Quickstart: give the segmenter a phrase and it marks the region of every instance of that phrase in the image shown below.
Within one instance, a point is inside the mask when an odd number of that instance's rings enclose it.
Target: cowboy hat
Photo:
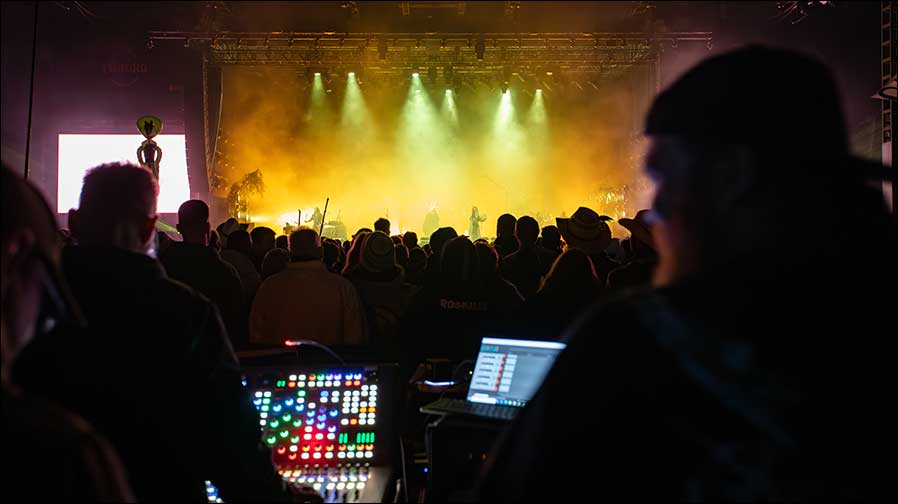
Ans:
[[[592,253],[605,250],[611,242],[611,230],[605,221],[614,220],[607,216],[601,216],[591,209],[584,207],[579,207],[570,218],[556,218],[556,223],[560,233],[569,246],[581,249],[588,253]]]
[[[619,224],[630,232],[631,235],[650,248],[654,249],[653,237],[651,232],[650,215],[650,211],[644,209],[637,212],[634,218],[622,218],[618,220]]]

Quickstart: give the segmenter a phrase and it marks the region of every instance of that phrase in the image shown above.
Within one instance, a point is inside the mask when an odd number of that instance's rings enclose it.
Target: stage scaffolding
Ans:
[[[651,96],[662,87],[661,63],[664,51],[674,51],[683,46],[699,44],[712,49],[712,32],[481,33],[349,33],[327,32],[215,32],[149,31],[147,37],[147,47],[175,44],[188,48],[198,48],[203,52],[204,122],[207,174],[211,180],[215,178],[214,159],[217,118],[220,104],[210,92],[210,71],[231,66],[281,66],[307,72],[338,73],[351,71],[362,72],[366,79],[404,79],[412,72],[418,72],[447,85],[456,86],[468,79],[489,79],[499,82],[517,79],[534,87],[549,80],[574,82],[597,87],[603,80],[619,77],[634,69],[645,70],[646,93]]]

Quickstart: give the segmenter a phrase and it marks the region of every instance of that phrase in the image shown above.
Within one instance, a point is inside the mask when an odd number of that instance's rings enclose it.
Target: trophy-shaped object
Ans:
[[[144,116],[137,120],[138,131],[147,139],[141,143],[137,151],[137,157],[140,164],[149,168],[158,181],[159,178],[159,168],[162,157],[162,150],[152,138],[158,135],[162,129],[162,122],[159,118],[152,116]]]

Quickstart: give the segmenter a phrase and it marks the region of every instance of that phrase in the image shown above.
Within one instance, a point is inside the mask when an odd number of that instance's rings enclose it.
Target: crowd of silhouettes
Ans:
[[[593,479],[607,496],[787,500],[836,496],[853,499],[895,493],[895,222],[869,180],[881,180],[880,167],[851,158],[832,78],[821,64],[787,52],[751,48],[710,59],[683,76],[655,100],[645,126],[652,143],[646,166],[658,189],[652,208],[618,221],[628,234],[613,237],[609,218],[585,206],[543,228],[533,216],[504,213],[495,220],[495,238],[467,237],[430,219],[425,234],[391,235],[391,223],[383,216],[345,241],[319,236],[319,230],[301,226],[287,236],[230,219],[213,228],[206,202],[186,200],[178,211],[177,234],[156,232],[158,184],[149,169],[125,163],[104,164],[86,172],[78,208],[69,212],[69,230],[58,230],[50,210],[34,187],[3,168],[3,394],[8,446],[20,455],[39,439],[56,472],[72,470],[51,495],[104,500],[160,500],[205,498],[203,479],[215,480],[225,500],[295,501],[310,495],[285,487],[259,442],[258,420],[242,386],[235,351],[281,345],[288,339],[312,340],[336,348],[364,348],[378,361],[397,361],[408,381],[425,359],[444,358],[456,362],[473,358],[484,335],[566,341],[568,346],[535,398],[495,447],[479,490],[481,498],[556,500],[581,497],[574,485],[560,491],[546,481]],[[795,112],[775,86],[780,78],[814,94]],[[203,426],[193,443],[182,442],[187,421]],[[720,103],[739,103],[739,121],[729,121]],[[776,76],[758,89],[758,72]],[[584,404],[577,422],[568,410]],[[590,438],[589,457],[577,450]]]

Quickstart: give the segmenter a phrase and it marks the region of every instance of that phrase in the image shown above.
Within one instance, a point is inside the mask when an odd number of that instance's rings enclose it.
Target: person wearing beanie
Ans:
[[[399,319],[401,315],[404,272],[396,263],[394,241],[383,231],[375,231],[362,237],[359,266],[348,273],[345,277],[352,282],[359,294],[365,311],[372,346],[379,355],[394,357],[398,348],[397,341]]]

